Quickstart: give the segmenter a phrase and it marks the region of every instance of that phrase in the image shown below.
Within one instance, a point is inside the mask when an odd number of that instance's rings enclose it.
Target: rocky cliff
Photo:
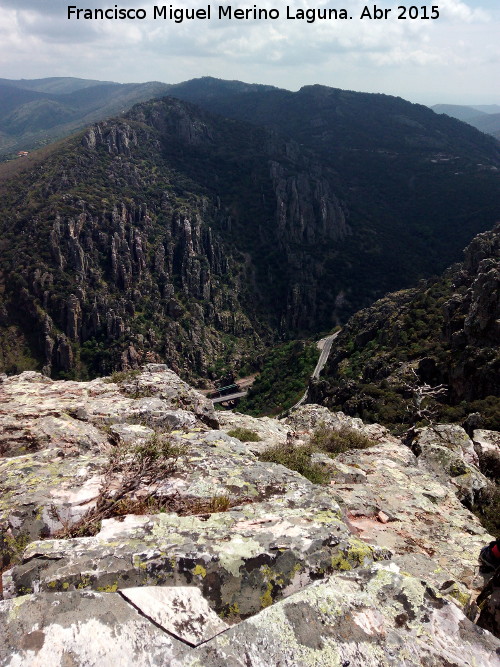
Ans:
[[[452,267],[439,278],[422,284],[414,289],[391,294],[353,317],[338,336],[322,376],[311,388],[312,400],[366,419],[380,421],[392,427],[412,424],[433,417],[455,421],[464,420],[469,413],[478,412],[476,427],[481,423],[497,430],[500,424],[500,360],[498,344],[500,336],[500,226],[493,230],[477,236],[465,250],[463,262]],[[440,392],[432,389],[443,385]]]
[[[469,619],[482,621],[472,601],[486,581],[477,566],[478,549],[492,538],[462,503],[468,494],[477,493],[488,484],[477,468],[477,455],[465,432],[457,426],[422,430],[415,453],[385,429],[312,404],[301,408],[284,421],[214,412],[211,404],[163,365],[149,364],[139,371],[89,382],[55,381],[32,371],[0,381],[1,413],[0,508],[3,599],[0,603],[0,664],[141,665],[294,665],[500,665],[500,640]],[[328,482],[318,485],[284,466],[269,462],[262,452],[272,447],[291,452],[306,445],[318,426],[343,434],[348,430],[369,439],[369,446],[332,457],[318,452],[310,454],[329,474]],[[462,477],[434,464],[442,449],[463,469]],[[229,434],[252,430],[254,442],[244,442]]]
[[[3,185],[2,221],[1,366],[9,372],[37,366],[49,374],[66,373],[91,376],[114,369],[136,368],[142,361],[166,359],[183,375],[212,375],[217,367],[237,367],[259,347],[262,336],[268,340],[284,329],[305,327],[317,318],[322,298],[317,288],[322,262],[312,263],[304,244],[314,247],[334,244],[349,233],[343,210],[331,186],[328,171],[311,161],[294,143],[275,139],[269,132],[240,123],[220,120],[174,99],[137,106],[127,117],[92,126],[81,139],[71,141],[35,169]]]
[[[308,87],[298,93],[236,86],[231,104],[218,109],[233,118],[219,117],[185,102],[168,98],[139,105],[117,119],[97,123],[79,137],[66,141],[9,181],[9,164],[0,166],[0,231],[2,262],[0,277],[0,367],[10,373],[37,368],[55,377],[92,377],[118,369],[134,368],[146,361],[166,361],[186,378],[212,378],[250,363],[264,345],[330,328],[390,289],[403,287],[445,265],[475,233],[488,229],[498,217],[498,146],[494,141],[461,124],[395,98],[362,95],[320,87]],[[205,90],[216,105],[220,83]]]

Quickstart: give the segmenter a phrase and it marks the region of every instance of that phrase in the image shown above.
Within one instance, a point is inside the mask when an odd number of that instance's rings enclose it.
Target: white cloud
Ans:
[[[125,81],[158,80],[169,82],[205,75],[263,82],[293,88],[309,83],[319,82],[360,90],[377,90],[414,98],[418,91],[412,87],[426,80],[425,92],[440,94],[440,101],[471,91],[480,95],[479,101],[500,101],[500,91],[494,89],[500,58],[497,36],[500,32],[500,15],[493,0],[437,0],[441,17],[436,20],[397,20],[397,4],[384,0],[376,5],[393,9],[390,20],[358,20],[364,0],[345,1],[353,20],[343,21],[318,21],[312,24],[283,18],[286,5],[275,0],[255,1],[258,7],[280,9],[282,16],[278,21],[186,21],[178,25],[167,21],[103,21],[67,20],[66,15],[68,0],[24,0],[21,9],[18,0],[2,0],[0,31],[0,76],[8,78],[51,76],[77,76]],[[152,0],[115,0],[119,7],[145,7],[152,16]],[[321,8],[329,5],[328,0],[290,1],[290,7]],[[115,3],[108,0],[81,0],[84,7],[113,7]],[[207,1],[194,5],[186,0],[171,1],[175,7],[206,7]],[[233,7],[252,7],[254,3],[234,2]]]

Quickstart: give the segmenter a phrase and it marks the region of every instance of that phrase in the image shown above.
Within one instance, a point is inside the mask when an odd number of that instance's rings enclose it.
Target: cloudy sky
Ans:
[[[405,0],[376,2],[379,8],[392,8],[388,20],[359,19],[366,0],[289,0],[290,13],[295,16],[297,8],[346,8],[352,20],[306,22],[286,19],[287,0],[255,0],[258,8],[278,8],[282,18],[272,21],[239,21],[235,20],[187,21],[180,24],[153,18],[153,3],[144,0],[0,0],[0,77],[16,79],[55,76],[70,76],[124,82],[156,80],[171,83],[206,75],[274,85],[295,90],[306,84],[316,83],[360,91],[389,93],[423,103],[500,104],[500,3],[496,0],[435,0],[440,16],[437,20],[397,20],[398,6]],[[106,21],[66,19],[68,3],[83,8],[115,7],[115,1],[119,8],[145,8],[150,18],[146,20]],[[174,7],[204,8],[210,0],[171,0]],[[231,7],[252,7],[253,3],[236,0]],[[220,2],[211,2],[213,15]]]

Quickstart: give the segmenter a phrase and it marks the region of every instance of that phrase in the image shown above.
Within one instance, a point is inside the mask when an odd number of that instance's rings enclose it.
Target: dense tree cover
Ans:
[[[233,118],[216,116],[173,98],[141,104],[120,118],[97,125],[82,138],[71,139],[41,158],[29,156],[30,169],[5,165],[12,173],[1,179],[0,238],[3,262],[0,278],[1,323],[11,338],[19,337],[19,355],[6,338],[0,363],[12,373],[36,360],[39,368],[50,361],[50,373],[77,377],[92,376],[149,360],[165,360],[186,377],[212,378],[246,365],[254,350],[284,339],[304,338],[333,327],[389,289],[404,287],[456,257],[463,240],[490,226],[500,208],[497,143],[462,124],[396,98],[366,95],[313,86],[296,93],[227,83],[222,87],[232,100],[220,96],[220,83],[211,84],[198,96]]]
[[[291,407],[304,394],[318,358],[318,350],[315,344],[302,341],[291,341],[276,346],[264,357],[262,369],[256,379],[247,396],[238,405],[238,411],[255,416],[276,415]]]
[[[500,352],[499,347],[500,227],[491,232],[478,235],[467,249],[464,262],[451,268],[440,278],[425,282],[417,288],[389,295],[353,317],[335,341],[335,346],[322,376],[311,388],[313,400],[369,421],[381,422],[397,430],[404,430],[420,420],[416,400],[423,386],[434,387],[444,385],[445,391],[427,397],[424,407],[429,418],[449,422],[461,422],[471,413],[480,412],[483,428],[500,429]]]
[[[18,80],[0,79],[0,161],[15,154],[19,150],[31,151],[59,138],[67,136],[91,123],[123,112],[138,102],[165,95],[170,86],[156,82],[150,82],[139,84],[122,84],[64,77],[54,77],[40,80]]]

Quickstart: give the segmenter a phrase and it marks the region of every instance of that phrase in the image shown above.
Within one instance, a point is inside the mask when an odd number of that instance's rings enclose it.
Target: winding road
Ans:
[[[318,361],[311,377],[313,379],[318,379],[320,374],[324,367],[330,353],[333,342],[339,334],[340,330],[318,341],[317,345],[321,352]],[[307,400],[308,394],[308,387],[304,394],[298,402],[284,412],[280,417],[286,415],[301,405]]]
[[[320,351],[320,355],[315,368],[311,376],[312,379],[318,379],[320,374],[324,367],[330,353],[333,342],[340,332],[340,330],[316,342],[317,346]],[[248,391],[240,391],[240,392],[224,396],[217,397],[212,399],[213,404],[229,401],[241,398],[247,395]],[[307,398],[308,394],[308,389],[307,389],[301,399],[293,406],[286,411],[287,413],[303,404]]]

